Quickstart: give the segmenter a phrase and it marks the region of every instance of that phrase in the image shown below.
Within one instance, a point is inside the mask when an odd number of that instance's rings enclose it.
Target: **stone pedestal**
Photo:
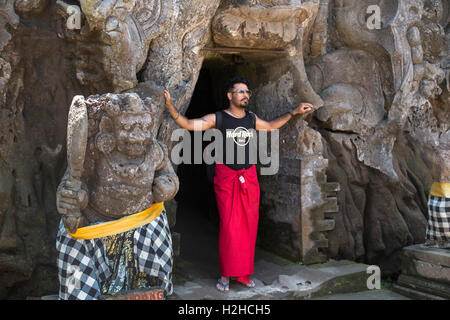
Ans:
[[[274,176],[260,176],[261,196],[260,225],[260,246],[294,261],[300,261],[304,264],[313,264],[327,262],[328,233],[334,229],[335,225],[334,217],[339,210],[337,199],[337,192],[341,189],[338,182],[328,182],[326,173],[328,166],[328,161],[323,154],[324,147],[320,133],[308,127],[306,122],[299,119],[288,124],[280,133],[280,165],[279,172]]]
[[[322,263],[327,261],[327,256],[322,250],[328,248],[327,232],[333,230],[335,226],[335,221],[333,215],[339,211],[338,207],[336,193],[339,189],[339,183],[327,183],[327,178],[325,173],[328,166],[328,160],[319,155],[315,156],[300,157],[300,206],[301,244],[300,249],[302,263],[307,264]]]
[[[261,222],[260,226],[261,246],[294,261],[300,261],[304,264],[322,263],[327,261],[326,249],[328,248],[328,242],[327,233],[335,228],[334,216],[339,211],[336,194],[340,189],[339,183],[328,182],[325,172],[328,164],[328,160],[319,155],[291,159],[279,159],[284,166],[280,168],[280,173],[272,177],[261,177],[260,181],[262,193],[261,202]]]
[[[402,254],[401,274],[395,286],[394,284],[394,291],[406,296],[417,299],[435,300],[450,299],[450,250],[446,249],[429,248],[422,245],[415,245],[404,248]]]

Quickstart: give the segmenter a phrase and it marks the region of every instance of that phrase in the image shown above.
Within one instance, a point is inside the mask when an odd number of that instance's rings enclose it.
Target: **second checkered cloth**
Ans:
[[[426,234],[426,238],[429,240],[450,241],[450,198],[447,198],[429,195],[428,202],[428,214],[429,212]]]
[[[128,272],[122,263],[114,263],[109,257],[110,244],[116,241],[109,237],[86,240],[72,238],[67,232],[62,222],[59,227],[56,246],[59,253],[57,258],[58,274],[60,282],[59,298],[64,300],[75,299],[86,300],[97,299],[100,295],[105,294],[102,289],[106,285],[111,288],[111,284],[123,284]],[[132,264],[136,267],[135,274],[142,273],[151,277],[157,277],[166,295],[171,294],[173,290],[172,279],[173,252],[171,235],[165,209],[159,217],[148,224],[128,232],[130,236],[125,236],[123,243],[129,242],[129,247],[132,251],[127,255],[135,258]],[[130,289],[115,285],[117,291]],[[127,253],[122,247],[121,252]]]

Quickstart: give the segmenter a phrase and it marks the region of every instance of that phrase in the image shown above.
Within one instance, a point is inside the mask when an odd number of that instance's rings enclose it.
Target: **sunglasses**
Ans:
[[[232,90],[231,93],[236,93],[243,94],[247,93],[249,97],[252,95],[252,91],[251,90],[239,89],[233,92]]]

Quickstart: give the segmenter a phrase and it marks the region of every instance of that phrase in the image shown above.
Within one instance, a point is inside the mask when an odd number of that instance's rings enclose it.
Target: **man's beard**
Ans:
[[[249,100],[245,98],[241,100],[239,106],[242,108],[244,108],[248,106],[249,102]]]

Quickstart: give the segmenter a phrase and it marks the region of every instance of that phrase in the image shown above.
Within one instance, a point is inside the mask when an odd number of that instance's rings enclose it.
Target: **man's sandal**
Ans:
[[[229,291],[229,283],[224,283],[219,279],[216,284],[217,291],[218,290],[222,292],[226,292]]]
[[[256,285],[254,281],[252,280],[249,281],[251,282],[245,283],[240,281],[236,281],[240,284],[248,288],[250,288],[250,289],[255,287]]]

